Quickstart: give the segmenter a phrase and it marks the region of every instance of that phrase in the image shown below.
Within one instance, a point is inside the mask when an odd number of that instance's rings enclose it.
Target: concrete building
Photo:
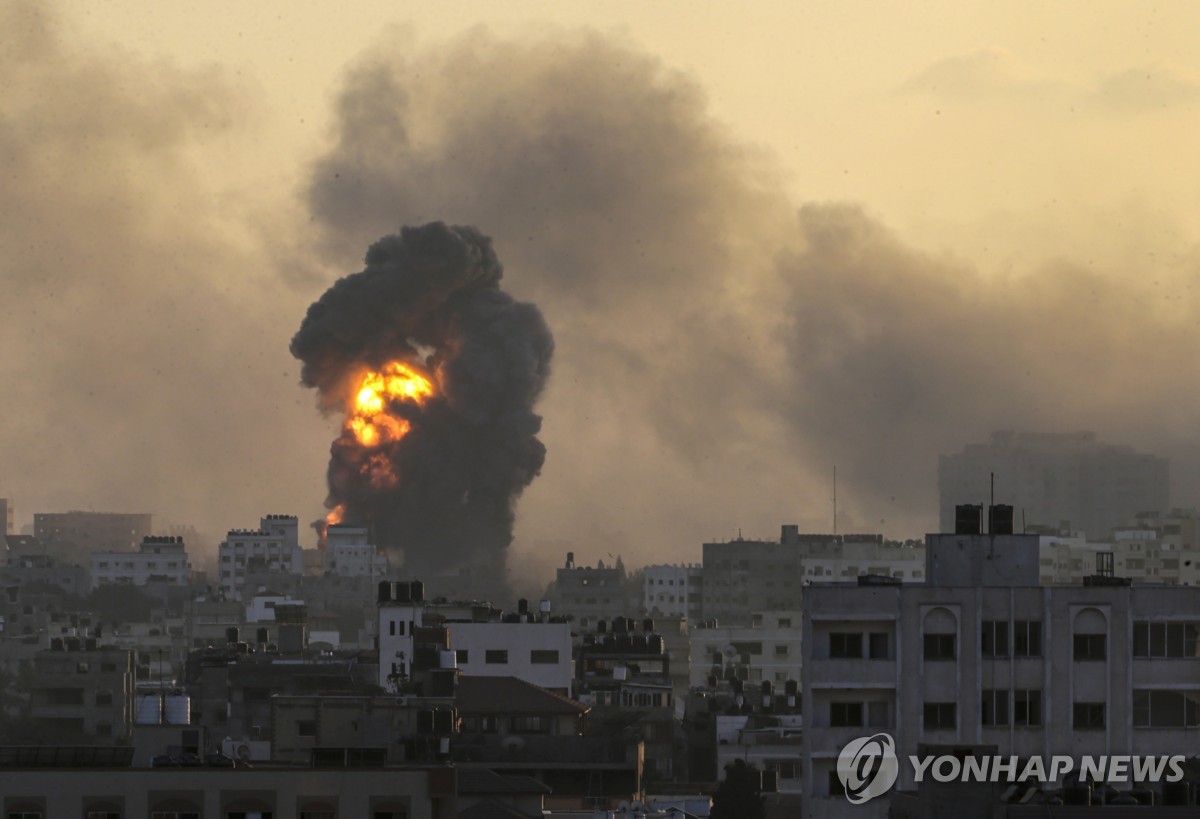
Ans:
[[[769,611],[800,611],[804,586],[812,583],[833,582],[868,574],[920,580],[924,575],[923,550],[919,544],[891,542],[876,534],[804,534],[794,525],[783,525],[779,542],[741,539],[720,543],[704,543],[703,548],[703,620],[716,620],[722,625],[749,625],[754,614]]]
[[[1173,510],[1166,514],[1151,513],[1139,516],[1133,523],[1114,529],[1109,539],[1043,535],[1040,542],[1041,582],[1046,583],[1079,583],[1086,576],[1104,572],[1131,579],[1135,583],[1158,583],[1200,586],[1200,546],[1197,542],[1197,519],[1193,511]]]
[[[691,621],[700,620],[702,613],[703,598],[702,587],[702,564],[658,564],[644,567],[642,571],[643,591],[643,607],[646,613],[654,617],[668,616],[686,618]]]
[[[940,529],[944,532],[954,531],[955,505],[987,503],[994,489],[996,497],[1003,497],[1016,508],[1016,531],[1026,531],[1036,525],[1080,531],[1096,541],[1107,538],[1111,530],[1143,511],[1167,509],[1170,503],[1168,459],[1135,451],[1129,447],[1102,443],[1093,432],[1056,434],[995,431],[987,444],[969,444],[959,453],[939,457]]]
[[[133,654],[128,650],[97,646],[95,640],[64,639],[55,638],[51,650],[39,652],[33,659],[33,678],[30,716],[52,737],[58,737],[60,742],[103,745],[117,743],[129,735],[134,715],[134,677]]]
[[[583,628],[591,628],[601,619],[640,613],[642,593],[642,588],[627,589],[627,574],[619,556],[614,566],[608,566],[601,560],[593,567],[576,565],[573,552],[568,552],[564,567],[558,569],[550,598],[555,612],[561,615],[571,617]]]
[[[348,758],[344,748],[340,765],[330,753],[304,767],[257,764],[253,768],[199,767],[129,768],[133,748],[113,749],[109,759],[92,749],[64,748],[9,748],[0,753],[0,806],[5,817],[145,817],[177,819],[265,819],[269,817],[371,817],[375,819],[454,819],[457,815],[455,770],[449,766],[396,767]]]
[[[15,535],[15,515],[12,500],[7,498],[0,498],[0,536]]]
[[[703,623],[691,630],[691,660],[688,679],[693,688],[710,687],[710,678],[715,677],[717,681],[738,679],[756,686],[767,680],[781,690],[788,680],[800,681],[802,665],[802,637],[800,612],[792,611],[755,612],[748,625],[739,626]]]
[[[190,567],[185,545],[182,538],[171,536],[145,536],[135,551],[96,551],[91,554],[90,562],[93,585],[117,585],[144,586],[153,581],[176,585],[187,585]]]
[[[34,536],[52,549],[61,546],[79,547],[85,554],[94,551],[120,552],[136,550],[143,539],[151,534],[151,514],[138,514],[71,511],[64,513],[38,513],[34,515]]]
[[[14,554],[10,553],[3,567],[0,567],[0,583],[7,585],[29,586],[38,583],[62,589],[65,594],[83,596],[91,590],[91,580],[86,569],[80,566],[60,564],[55,558],[39,554]]]
[[[337,525],[328,527],[325,554],[325,570],[327,574],[345,577],[365,577],[374,581],[387,575],[388,563],[386,554],[368,542],[368,533],[366,527],[358,527]]]
[[[535,615],[524,612],[507,616],[489,607],[457,604],[437,605],[426,603],[421,583],[383,583],[380,588],[379,619],[380,685],[388,688],[391,676],[411,677],[413,659],[417,656],[419,631],[432,625],[444,627],[448,635],[448,651],[453,652],[453,665],[444,665],[458,670],[464,676],[513,677],[565,696],[570,693],[573,669],[570,625],[563,621],[553,621],[542,612]]]
[[[303,556],[298,541],[298,522],[296,516],[282,515],[267,515],[261,519],[259,528],[255,530],[230,530],[218,549],[218,586],[227,598],[241,600],[246,588],[248,574],[267,572],[298,575],[303,571]]]
[[[814,586],[807,590],[803,622],[805,650],[803,672],[805,817],[882,817],[888,808],[885,798],[854,806],[841,794],[835,766],[839,751],[851,740],[883,730],[895,736],[897,755],[905,760],[920,744],[995,745],[1001,755],[1022,757],[1193,754],[1200,717],[1200,622],[1200,588],[1128,585],[1107,576],[1079,586],[1038,586],[1036,546],[987,535],[930,536],[930,561],[952,570],[931,572],[931,580],[983,582]],[[912,767],[902,764],[897,788],[913,789]]]

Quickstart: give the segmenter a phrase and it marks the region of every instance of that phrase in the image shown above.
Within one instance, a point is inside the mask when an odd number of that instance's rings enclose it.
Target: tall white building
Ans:
[[[303,571],[302,552],[298,542],[298,518],[288,515],[267,515],[261,519],[259,528],[254,530],[230,530],[218,550],[219,587],[228,599],[242,600],[247,572],[268,571],[299,575]]]
[[[643,570],[643,607],[648,615],[680,617],[696,620],[701,617],[702,585],[702,564],[660,564],[647,566]]]
[[[137,551],[117,551],[93,552],[90,557],[92,581],[94,586],[114,584],[137,586],[144,586],[152,580],[178,585],[187,585],[189,564],[184,542],[182,538],[171,536],[146,536],[142,540]]]
[[[365,577],[380,578],[387,574],[388,564],[386,555],[368,541],[368,530],[364,527],[335,525],[328,527],[326,538],[325,561],[326,574],[348,577]]]

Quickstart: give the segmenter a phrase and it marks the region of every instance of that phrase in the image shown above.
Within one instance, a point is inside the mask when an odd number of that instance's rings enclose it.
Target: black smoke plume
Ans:
[[[502,585],[506,552],[512,540],[515,500],[540,472],[546,449],[537,437],[542,420],[532,409],[547,379],[554,339],[536,305],[516,301],[499,288],[503,270],[489,239],[474,228],[435,223],[409,228],[376,241],[366,253],[364,270],[342,278],[313,303],[291,343],[291,353],[303,362],[301,383],[317,389],[326,408],[344,403],[360,373],[398,359],[418,366],[433,380],[437,394],[420,405],[402,401],[390,409],[412,425],[404,437],[367,450],[346,433],[332,443],[326,507],[344,507],[344,522],[369,526],[376,545],[386,547],[394,565],[402,560],[405,574],[428,579],[467,571],[471,576]],[[390,480],[377,480],[381,466]]]

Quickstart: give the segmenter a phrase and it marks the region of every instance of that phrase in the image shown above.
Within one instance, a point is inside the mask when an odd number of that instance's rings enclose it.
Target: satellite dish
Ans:
[[[516,736],[508,736],[503,739],[502,745],[509,753],[518,751],[524,748],[525,744],[524,740],[520,737]]]
[[[239,760],[246,761],[251,761],[252,753],[250,746],[245,743],[240,743],[236,749],[236,755]]]
[[[738,651],[735,647],[731,645],[727,645],[722,649],[722,653],[725,657],[730,658],[738,655]]]

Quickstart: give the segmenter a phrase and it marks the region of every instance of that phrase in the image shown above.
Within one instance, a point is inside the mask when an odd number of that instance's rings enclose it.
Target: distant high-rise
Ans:
[[[137,550],[144,539],[151,534],[151,514],[71,511],[63,513],[38,513],[34,515],[34,534],[44,553],[66,563],[88,564],[90,553],[95,551],[120,552]]]
[[[14,523],[14,513],[11,499],[5,498],[0,498],[0,538],[8,535],[15,534]]]
[[[995,500],[1014,507],[1016,532],[1032,527],[1067,528],[1100,539],[1141,512],[1166,510],[1169,505],[1169,471],[1167,458],[1136,452],[1131,447],[1101,443],[1093,432],[1056,434],[1003,431],[993,433],[988,444],[969,444],[959,453],[939,457],[940,528],[943,533],[954,532],[956,504],[988,504],[992,494],[991,477],[995,475]]]

